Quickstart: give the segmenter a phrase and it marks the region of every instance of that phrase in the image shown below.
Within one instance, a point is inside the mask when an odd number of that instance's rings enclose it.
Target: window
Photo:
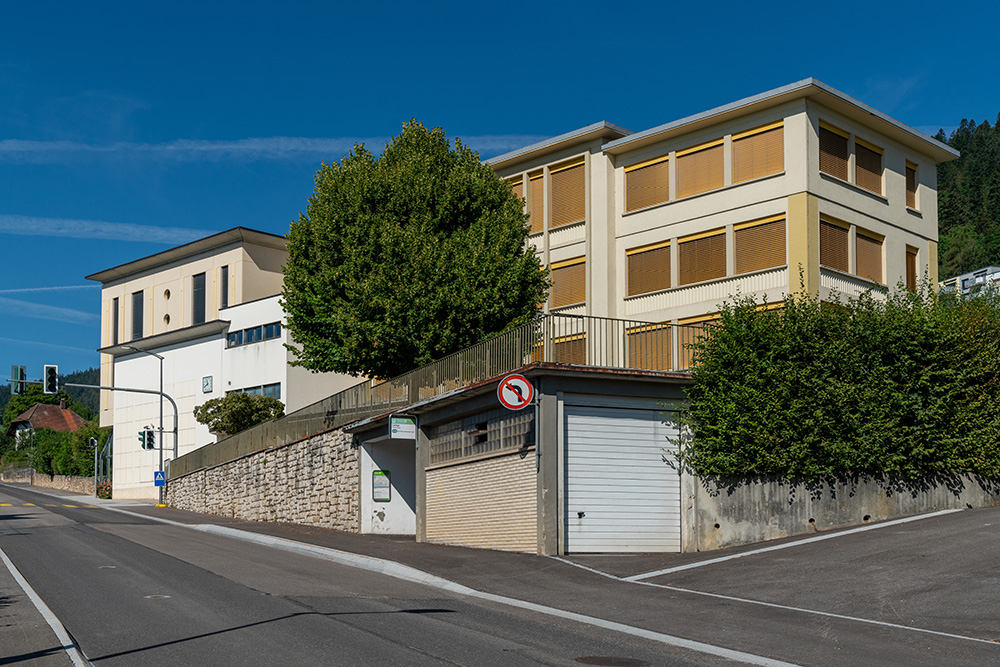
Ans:
[[[534,445],[534,414],[529,410],[512,412],[507,410],[496,409],[427,428],[431,464],[441,464],[465,458],[481,456],[494,453],[511,452],[529,448]]]
[[[112,299],[111,310],[111,345],[119,345],[119,300],[117,297]]]
[[[229,265],[221,267],[220,272],[220,308],[227,308],[229,305]]]
[[[855,139],[855,183],[860,187],[878,195],[882,195],[882,149],[860,139]]]
[[[638,248],[627,251],[627,292],[629,296],[666,289],[670,288],[670,241]]]
[[[263,385],[262,391],[263,395],[279,399],[281,398],[280,383],[275,383],[273,384]]]
[[[260,326],[249,328],[244,330],[244,340],[245,344],[249,344],[262,341],[263,339],[263,327]]]
[[[819,127],[820,159],[820,171],[821,171],[846,181],[848,180],[849,139],[848,133],[821,122]]]
[[[280,323],[273,323],[264,326],[264,340],[279,338],[281,334],[281,327]]]
[[[634,328],[627,330],[628,368],[648,370],[671,370],[672,347],[670,326],[665,323]]]
[[[677,152],[676,176],[677,197],[680,198],[719,188],[724,185],[724,143],[722,138],[714,141]]]
[[[781,172],[784,168],[783,120],[779,122],[738,134],[732,136],[733,150],[733,182],[738,183]]]
[[[734,226],[735,273],[739,274],[781,266],[786,264],[786,228],[784,216],[750,222]]]
[[[243,331],[242,330],[229,333],[227,339],[227,346],[232,347],[239,346],[243,344]]]
[[[517,197],[523,201],[525,199],[524,195],[523,178],[519,176],[517,178],[509,180],[513,192]]]
[[[557,308],[586,302],[586,269],[585,258],[581,257],[552,264],[551,276],[553,284],[551,288],[551,308]]]
[[[660,157],[625,168],[625,210],[629,212],[669,201],[669,154]]]
[[[857,230],[856,237],[856,254],[857,276],[877,283],[883,283],[882,266],[882,238],[868,232]]]
[[[206,299],[205,288],[205,272],[192,276],[192,323],[196,325],[201,324],[205,322]]]
[[[582,333],[553,340],[551,346],[551,361],[555,363],[583,365],[587,364],[586,335]]]
[[[227,336],[227,347],[234,347],[273,339],[281,337],[281,324],[277,322],[265,325],[261,325],[231,332]]]
[[[906,249],[905,276],[905,281],[906,289],[910,291],[916,291],[917,287],[917,249],[908,246]]]
[[[529,211],[530,233],[534,234],[543,231],[544,227],[544,180],[542,172],[538,172],[529,176],[529,202],[528,200]]]
[[[917,166],[907,160],[906,165],[906,206],[912,209],[917,209],[917,187],[918,183],[917,174]]]
[[[143,292],[139,291],[132,294],[132,340],[137,340],[143,338]]]
[[[726,273],[726,267],[725,230],[723,229],[679,240],[679,257],[680,285],[685,285],[725,277]]]
[[[554,167],[550,170],[551,186],[551,214],[550,227],[555,228],[584,221],[586,216],[585,164],[581,158],[568,163]]]
[[[678,334],[679,349],[678,347],[679,359],[678,370],[684,370],[692,367],[694,353],[691,348],[691,344],[698,341],[708,333],[713,326],[717,325],[720,318],[718,314],[683,320],[679,321]]]
[[[820,219],[820,264],[833,269],[844,272],[849,272],[849,253],[848,249],[849,239],[849,230],[847,226],[831,221]]]

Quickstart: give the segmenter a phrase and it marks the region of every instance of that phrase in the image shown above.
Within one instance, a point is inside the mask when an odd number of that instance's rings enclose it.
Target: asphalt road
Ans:
[[[722,659],[540,614],[446,593],[434,588],[320,560],[93,507],[74,506],[28,490],[0,486],[0,547],[65,627],[94,666],[137,665],[568,665],[591,664],[650,665],[723,665]],[[0,640],[0,664],[35,664],[42,656]],[[56,664],[50,643],[42,648],[48,664]]]

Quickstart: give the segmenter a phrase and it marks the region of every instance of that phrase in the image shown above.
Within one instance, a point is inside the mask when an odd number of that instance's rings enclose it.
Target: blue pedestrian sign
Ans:
[[[154,471],[154,487],[161,487],[165,486],[165,476],[163,471]]]

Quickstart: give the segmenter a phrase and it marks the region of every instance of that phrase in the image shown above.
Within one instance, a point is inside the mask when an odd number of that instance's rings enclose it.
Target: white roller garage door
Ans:
[[[679,430],[675,423],[666,423],[667,414],[659,410],[575,405],[564,405],[565,477],[565,549],[567,553],[680,552],[680,483],[678,469],[663,460],[672,445],[668,437],[675,439]]]

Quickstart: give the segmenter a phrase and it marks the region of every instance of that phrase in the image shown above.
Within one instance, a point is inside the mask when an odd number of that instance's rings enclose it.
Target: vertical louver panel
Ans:
[[[554,168],[550,171],[552,204],[551,219],[551,227],[553,228],[584,221],[586,216],[586,203],[585,170],[584,164],[580,162],[574,166],[563,168]]]
[[[735,273],[740,274],[784,265],[786,261],[786,240],[785,219],[780,219],[741,228],[737,227],[734,233],[735,257]]]
[[[857,275],[862,278],[879,283],[883,283],[882,266],[882,241],[857,233],[856,238],[856,253]]]
[[[882,195],[882,154],[856,141],[855,151],[856,177],[856,185],[876,194]]]
[[[630,296],[670,288],[670,247],[669,242],[659,247],[629,251],[627,258],[627,264],[628,296]]]
[[[783,125],[748,135],[733,138],[733,182],[737,183],[781,172],[784,168]]]
[[[669,159],[667,155],[654,162],[631,169],[627,169],[625,174],[626,186],[626,212],[632,211],[669,201]]]
[[[820,149],[820,170],[843,180],[848,180],[848,164],[849,146],[848,137],[821,125],[819,129]]]
[[[916,291],[917,287],[917,251],[908,248],[906,252],[906,273],[905,277],[906,287],[909,291]]]
[[[586,302],[586,266],[585,261],[569,260],[573,263],[561,263],[552,265],[551,277],[553,284],[551,289],[552,309]]]
[[[821,265],[843,272],[849,272],[848,246],[849,240],[848,229],[827,221],[820,220],[820,261]]]
[[[544,181],[543,174],[539,173],[531,176],[529,183],[529,199],[530,229],[531,233],[541,232],[544,227]]]
[[[679,258],[680,284],[683,285],[725,277],[726,273],[725,232],[721,232],[711,236],[680,242],[679,247]]]
[[[668,325],[653,325],[631,329],[627,333],[628,362],[630,368],[648,370],[671,370],[671,333]]]
[[[719,188],[724,185],[724,147],[721,142],[716,145],[686,153],[678,153],[677,162],[677,194],[678,198],[684,197]]]
[[[916,210],[917,206],[916,197],[917,189],[917,173],[916,168],[914,165],[907,163],[906,168],[906,206]]]

